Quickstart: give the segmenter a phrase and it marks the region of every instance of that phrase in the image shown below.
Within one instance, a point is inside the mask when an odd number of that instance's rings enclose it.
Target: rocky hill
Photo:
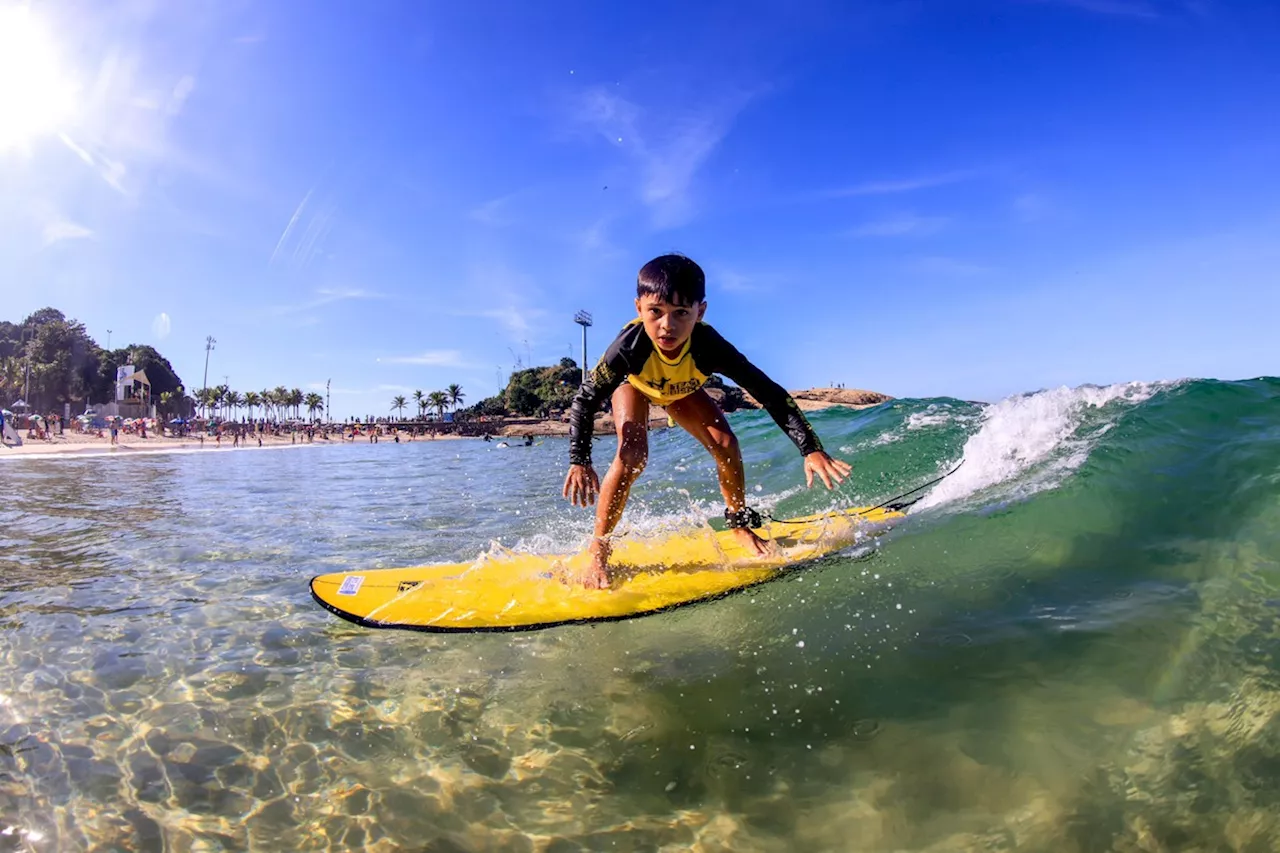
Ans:
[[[836,405],[859,408],[877,405],[894,398],[888,395],[877,392],[858,389],[834,388],[813,388],[802,390],[794,390],[790,392],[801,409],[807,411],[821,409]],[[759,403],[750,395],[743,392],[744,402],[751,407],[760,408]]]

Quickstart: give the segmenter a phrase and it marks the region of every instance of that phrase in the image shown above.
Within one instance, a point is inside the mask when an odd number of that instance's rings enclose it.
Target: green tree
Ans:
[[[474,416],[499,417],[507,413],[502,396],[495,396],[486,398],[465,410],[469,414]]]
[[[522,415],[546,416],[551,410],[567,408],[578,388],[580,376],[572,359],[561,359],[560,365],[529,368],[513,372],[503,396],[508,411]]]
[[[250,421],[254,419],[254,408],[261,404],[261,395],[257,392],[249,391],[244,393],[243,403],[248,408]]]
[[[24,327],[9,321],[0,321],[0,359],[11,358],[19,355],[21,350],[24,332]]]
[[[543,401],[537,392],[536,380],[531,369],[514,372],[504,393],[504,401],[506,409],[512,413],[524,416],[536,415],[543,406]]]
[[[230,388],[225,384],[221,384],[214,387],[214,405],[219,417],[225,418],[225,413],[223,410],[228,404],[228,397],[230,393]]]
[[[22,392],[25,364],[25,359],[15,355],[10,356],[0,356],[0,401],[9,401],[17,398]]]
[[[431,406],[436,409],[438,417],[443,418],[444,409],[448,406],[448,396],[445,392],[435,391],[428,394],[428,399]]]
[[[418,410],[419,418],[423,415],[428,404],[427,401],[426,396],[422,390],[418,389],[413,392],[413,399]]]
[[[324,400],[322,396],[315,392],[310,392],[305,396],[304,403],[307,407],[309,418],[314,421],[316,410],[324,410]]]
[[[97,370],[97,348],[80,323],[66,320],[60,312],[53,309],[42,309],[24,320],[22,335],[26,339],[21,351],[22,360],[23,384],[28,386],[28,403],[35,412],[59,406],[63,403],[83,401],[90,395]]]
[[[217,397],[217,393],[216,389],[210,388],[201,388],[196,391],[195,398],[201,408],[202,417],[208,418],[211,417],[211,410],[215,408]]]
[[[457,407],[466,398],[460,385],[456,384],[451,384],[446,388],[445,392],[448,398],[449,405],[456,411]]]
[[[403,410],[406,404],[406,398],[402,395],[396,395],[391,402],[391,409],[399,411],[401,418],[403,418]]]

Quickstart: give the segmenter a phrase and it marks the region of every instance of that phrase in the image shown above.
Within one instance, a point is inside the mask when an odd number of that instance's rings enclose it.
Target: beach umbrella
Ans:
[[[24,409],[29,408],[28,404],[24,400],[20,399],[11,404],[13,409]]]
[[[169,423],[172,424],[185,424],[186,420],[181,417],[176,417],[171,419]]]
[[[0,410],[0,415],[6,418],[10,418],[15,417],[14,413],[8,409]]]
[[[36,415],[31,415],[29,419],[37,421],[41,421],[44,419],[38,414],[34,414]]]

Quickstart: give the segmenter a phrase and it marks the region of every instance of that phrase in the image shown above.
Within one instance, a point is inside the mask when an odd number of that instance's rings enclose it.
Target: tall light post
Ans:
[[[574,317],[574,322],[582,326],[582,383],[586,384],[588,375],[587,346],[587,328],[593,324],[592,315],[584,310],[579,310]]]
[[[25,340],[26,332],[26,327],[24,323],[20,344],[25,356],[25,367],[23,391],[22,401],[29,406],[29,386],[30,364],[30,351]]]
[[[331,379],[327,379],[326,384],[326,403],[325,410],[327,422],[332,423],[331,408],[330,409],[331,400],[330,389]]]
[[[107,329],[108,339],[108,344],[107,351],[110,352],[111,350],[110,343],[111,339],[112,331],[111,329]]]
[[[204,415],[207,420],[207,398],[208,400],[207,376],[209,357],[211,351],[216,343],[216,339],[210,334],[206,339],[206,358],[204,372],[204,378],[202,386],[202,406],[204,410]]]

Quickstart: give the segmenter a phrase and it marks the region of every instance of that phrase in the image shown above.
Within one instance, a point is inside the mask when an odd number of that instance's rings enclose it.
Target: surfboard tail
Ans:
[[[10,422],[6,420],[3,429],[3,442],[5,445],[22,446],[22,440]]]

